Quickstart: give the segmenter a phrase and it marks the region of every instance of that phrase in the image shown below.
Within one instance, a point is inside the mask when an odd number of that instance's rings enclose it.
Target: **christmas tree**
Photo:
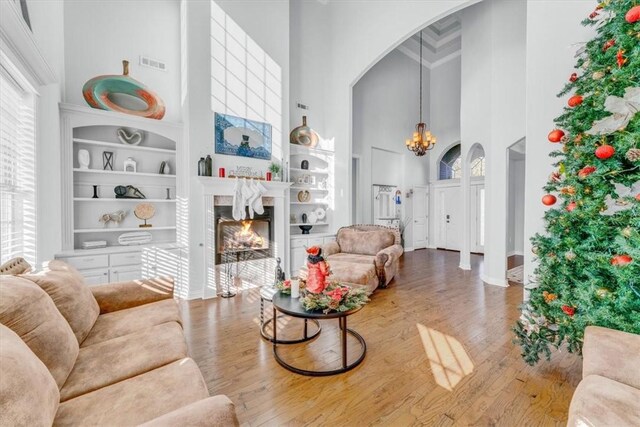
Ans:
[[[542,202],[551,207],[545,214],[546,233],[534,235],[532,244],[538,263],[530,289],[530,299],[521,307],[522,315],[514,328],[517,343],[521,345],[523,359],[532,366],[543,356],[550,359],[551,349],[566,344],[570,352],[581,352],[585,327],[595,325],[640,334],[640,113],[640,0],[610,0],[599,4],[581,24],[595,27],[597,36],[578,49],[575,70],[568,71],[568,82],[559,95],[567,98],[567,105],[562,115],[555,119],[555,128],[548,135],[549,142],[558,144],[561,148],[550,155],[556,159],[556,171],[550,176]]]

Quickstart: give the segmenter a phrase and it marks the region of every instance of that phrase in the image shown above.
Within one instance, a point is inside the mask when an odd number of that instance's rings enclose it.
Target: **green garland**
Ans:
[[[300,301],[304,308],[309,311],[315,311],[320,310],[326,314],[332,311],[343,312],[358,309],[370,301],[364,288],[355,288],[337,283],[330,283],[322,293],[318,294],[314,294],[307,291],[301,291],[301,296]]]

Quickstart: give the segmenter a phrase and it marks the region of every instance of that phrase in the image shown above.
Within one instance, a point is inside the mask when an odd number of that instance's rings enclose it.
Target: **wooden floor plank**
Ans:
[[[570,399],[581,376],[581,358],[565,352],[555,352],[552,360],[531,368],[523,362],[510,330],[519,315],[517,307],[522,301],[522,286],[503,288],[484,284],[479,277],[483,257],[472,255],[472,272],[458,269],[459,255],[455,252],[422,250],[404,254],[399,273],[388,289],[378,289],[365,309],[349,318],[349,327],[359,332],[367,341],[367,356],[359,367],[343,375],[321,378],[301,377],[280,367],[273,357],[271,344],[261,339],[258,328],[259,292],[255,289],[240,292],[235,298],[180,302],[190,354],[200,366],[211,394],[226,394],[234,401],[241,424],[247,426],[356,425],[403,426],[407,425],[480,426],[559,425],[565,423]],[[340,362],[337,321],[324,321],[321,335],[311,343],[281,347],[282,354],[297,367],[335,368]],[[297,319],[278,322],[279,334],[294,337],[302,326]],[[350,358],[356,357],[357,344],[350,340]]]

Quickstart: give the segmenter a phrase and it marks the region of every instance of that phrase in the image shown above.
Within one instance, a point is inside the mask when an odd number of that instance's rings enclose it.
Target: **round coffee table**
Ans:
[[[281,314],[277,317],[273,317],[265,320],[264,311],[264,307],[265,301],[272,302],[272,298],[278,291],[274,286],[263,286],[260,290],[260,332],[262,337],[270,342],[274,342],[275,338],[268,333],[265,329],[272,323],[274,331],[276,327],[276,322],[274,319],[285,317],[287,316],[285,314]],[[321,327],[319,323],[316,319],[304,319],[303,333],[302,338],[294,339],[281,339],[277,340],[277,344],[295,344],[304,342],[315,338],[321,331]],[[315,325],[315,331],[310,336],[309,334],[308,322],[310,322]]]
[[[334,375],[346,372],[356,367],[364,360],[366,353],[366,343],[363,337],[352,329],[347,328],[347,317],[359,311],[362,307],[352,310],[344,312],[331,312],[326,314],[321,311],[308,311],[304,309],[300,303],[299,299],[292,298],[288,295],[284,295],[279,291],[272,296],[273,310],[273,318],[275,319],[278,311],[283,314],[293,317],[300,318],[307,320],[321,320],[338,319],[341,336],[342,367],[337,369],[320,371],[303,369],[293,366],[282,359],[278,353],[277,328],[273,329],[273,351],[276,361],[282,366],[292,372],[309,376],[327,376]],[[360,343],[361,351],[357,359],[353,362],[349,364],[347,358],[348,354],[347,347],[347,334],[353,336]]]

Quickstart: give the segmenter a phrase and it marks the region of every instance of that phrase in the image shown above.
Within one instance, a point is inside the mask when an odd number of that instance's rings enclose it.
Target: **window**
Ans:
[[[36,258],[35,163],[35,148],[34,115],[35,99],[33,91],[26,90],[27,85],[22,85],[18,82],[23,80],[17,75],[0,66],[0,262],[3,263],[16,256],[21,256],[34,265]]]
[[[461,145],[457,144],[449,149],[443,156],[439,165],[439,180],[456,179],[461,178],[462,166],[461,149]],[[470,166],[471,177],[481,177],[485,176],[485,158],[483,149],[479,147],[473,151]]]
[[[459,179],[461,176],[461,170],[462,165],[461,154],[461,145],[457,144],[449,149],[444,155],[440,161],[439,170],[439,180],[454,179]]]

